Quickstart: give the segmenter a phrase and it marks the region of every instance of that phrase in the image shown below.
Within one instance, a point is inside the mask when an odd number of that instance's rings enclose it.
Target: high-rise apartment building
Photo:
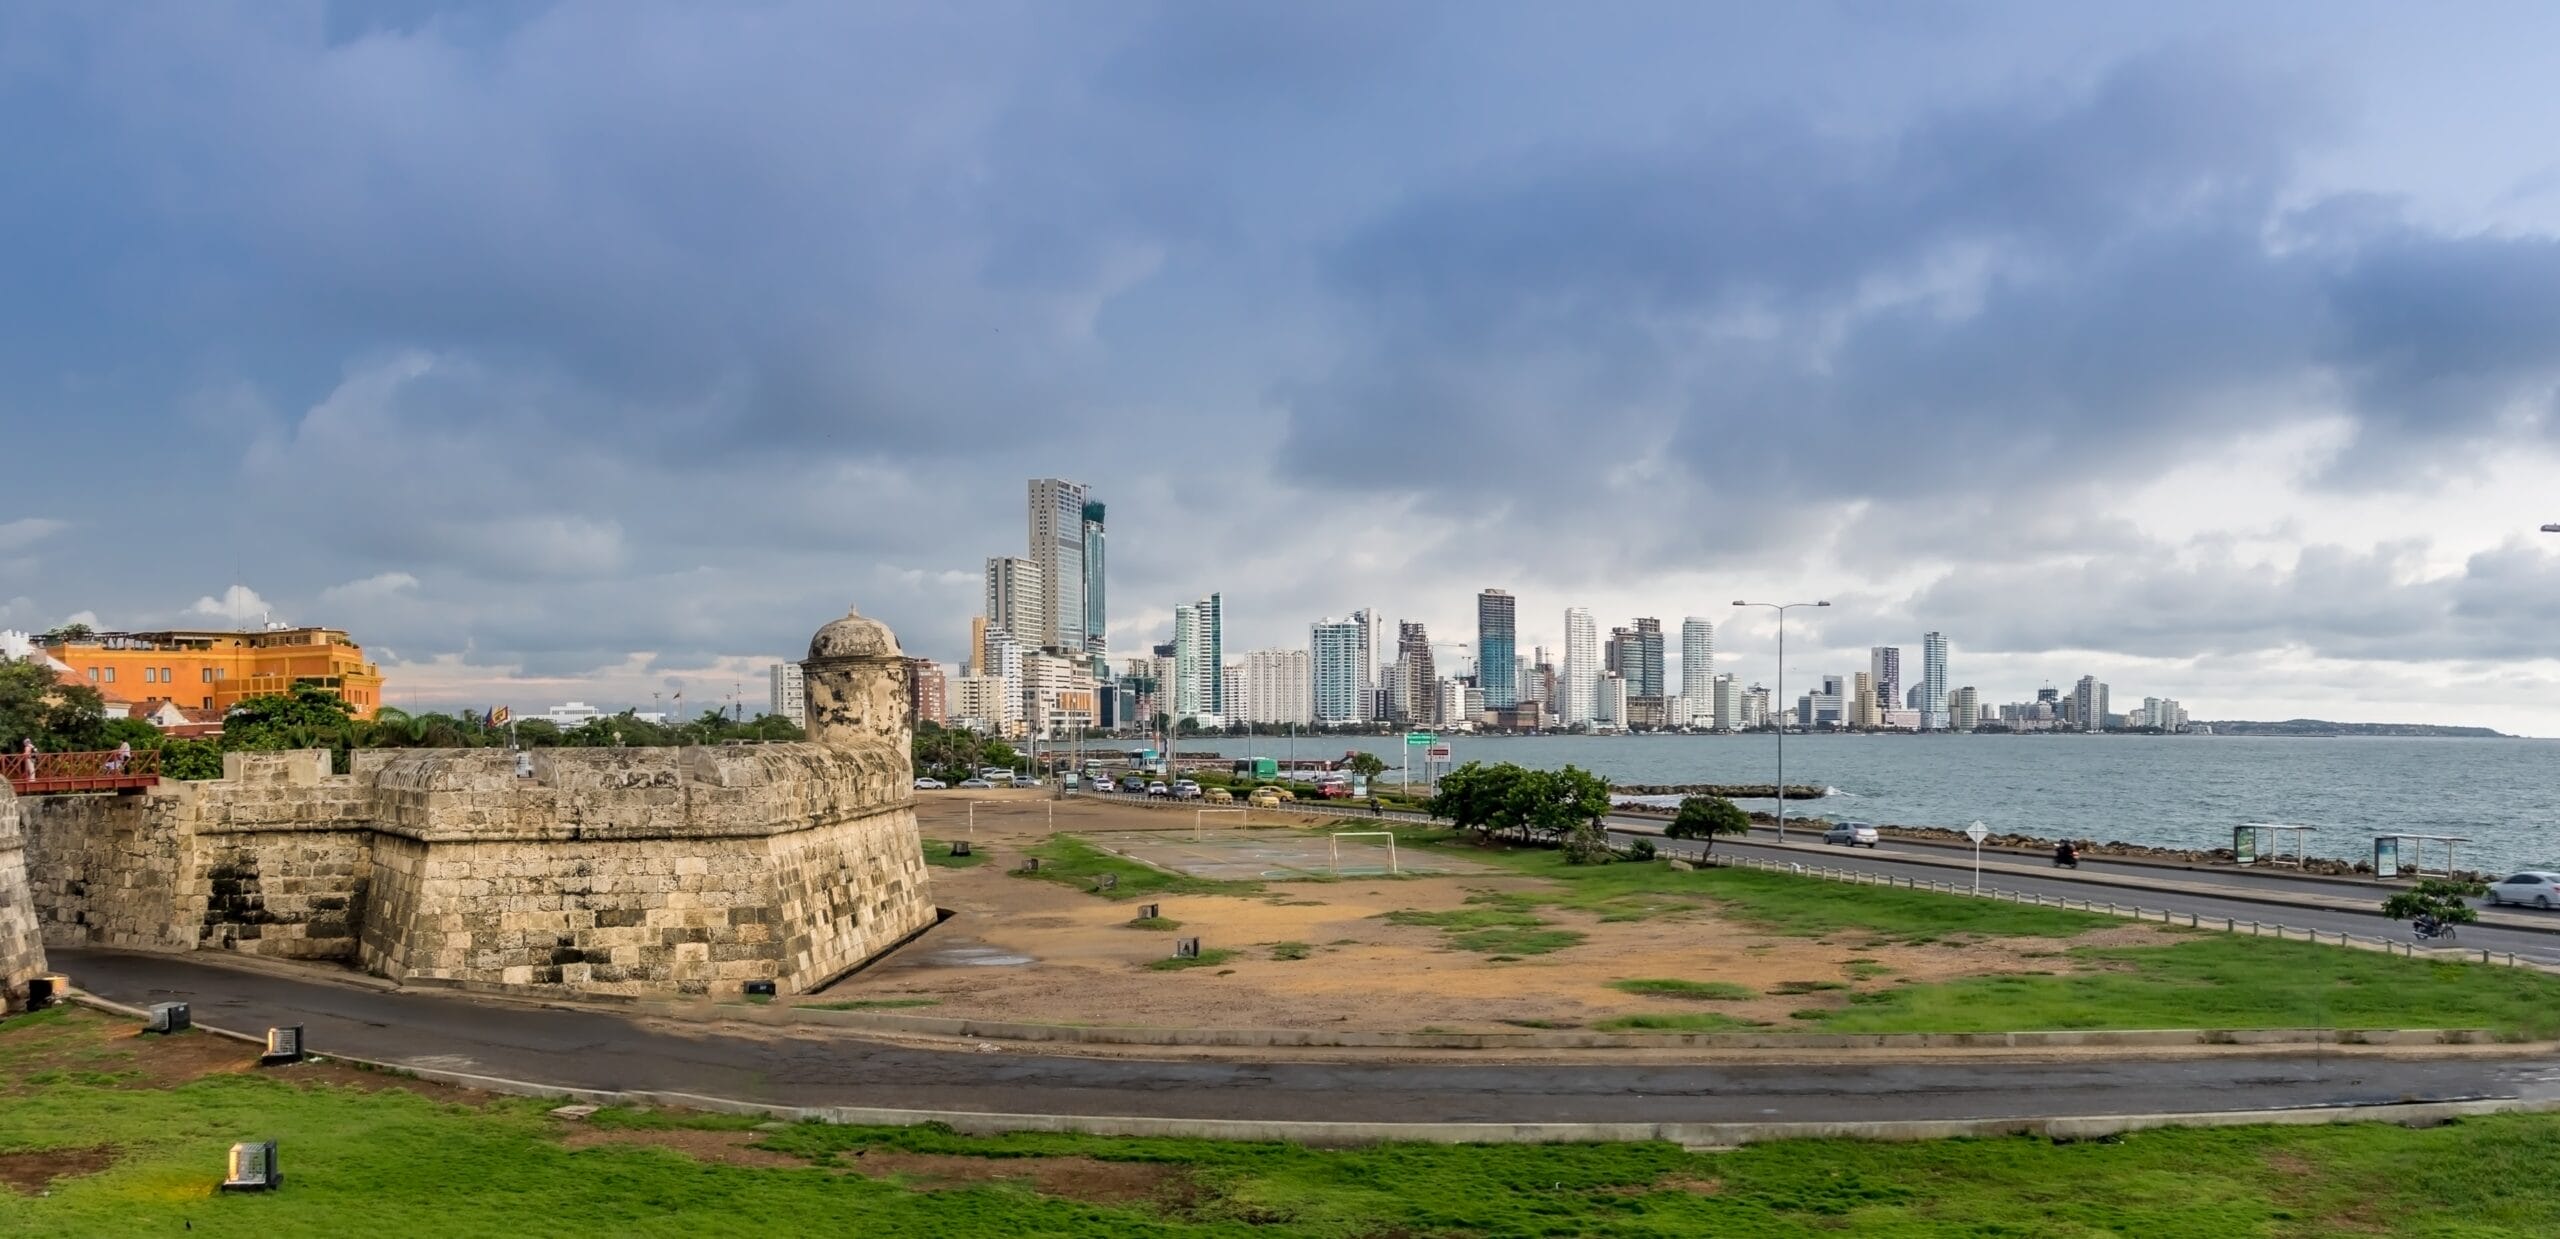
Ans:
[[[1710,621],[1697,617],[1689,617],[1683,620],[1681,684],[1676,720],[1683,727],[1714,726],[1716,673],[1714,667],[1714,628]]]
[[[1107,656],[1107,618],[1105,576],[1106,553],[1105,504],[1089,499],[1082,506],[1081,529],[1083,582],[1084,652],[1098,663]]]
[[[1713,685],[1713,705],[1710,723],[1718,731],[1729,732],[1739,730],[1743,725],[1743,691],[1737,678],[1729,673],[1716,676]]]
[[[991,627],[1003,629],[1017,641],[1035,645],[1040,644],[1039,627],[1046,612],[1040,565],[1028,559],[1012,557],[992,557],[986,560],[984,587],[984,616]],[[991,669],[982,665],[981,674]]]
[[[1042,648],[1081,654],[1085,651],[1085,526],[1086,490],[1082,484],[1051,478],[1029,481],[1029,556],[1039,575],[1043,593],[1029,630],[1016,629],[1017,636]]]
[[[1357,697],[1358,719],[1369,722],[1382,716],[1377,706],[1381,697],[1376,658],[1376,634],[1379,622],[1373,610],[1362,608],[1352,612],[1351,621],[1355,626],[1357,638]]]
[[[1851,727],[1860,730],[1874,730],[1880,725],[1880,709],[1877,699],[1873,672],[1854,673],[1848,721]]]
[[[1944,633],[1934,631],[1924,634],[1924,643],[1921,710],[1921,725],[1923,730],[1937,730],[1946,727],[1947,657],[1947,641]]]
[[[1254,724],[1306,726],[1315,720],[1313,658],[1311,650],[1279,648],[1246,652],[1238,667],[1239,699],[1228,703],[1229,716]]]
[[[1398,626],[1398,662],[1397,699],[1406,721],[1425,724],[1440,723],[1436,668],[1425,624],[1417,621],[1401,621]]]
[[[1516,603],[1512,595],[1502,589],[1485,589],[1477,598],[1478,638],[1477,642],[1478,680],[1486,708],[1499,709],[1515,705],[1518,700],[1516,633]]]
[[[2108,685],[2084,674],[2076,684],[2071,700],[2073,724],[2078,730],[2092,732],[2103,731],[2108,710]]]
[[[805,729],[807,725],[805,690],[802,669],[797,663],[779,662],[769,666],[770,714],[785,718],[798,727]]]
[[[997,734],[1008,737],[1021,736],[1025,723],[1025,657],[1030,651],[1026,645],[1007,630],[999,628],[988,631],[986,665],[982,674],[998,682],[1000,699],[987,720]]]
[[[1565,612],[1565,643],[1563,664],[1559,669],[1557,690],[1558,716],[1563,726],[1588,725],[1594,720],[1595,697],[1602,668],[1597,630],[1588,608],[1572,607]]]
[[[1593,729],[1625,730],[1629,724],[1630,702],[1629,683],[1622,673],[1615,671],[1601,671],[1595,685]]]
[[[1329,617],[1310,625],[1310,647],[1314,721],[1328,725],[1358,722],[1363,716],[1360,660],[1362,648],[1356,620],[1337,620]]]
[[[948,716],[947,681],[941,665],[931,659],[911,657],[907,659],[909,666],[908,696],[912,719],[917,722],[943,723]]]
[[[1950,729],[1956,732],[1971,732],[1975,730],[1981,714],[1979,693],[1972,685],[1956,688],[1950,695],[1949,714]]]
[[[1873,682],[1875,696],[1881,709],[1892,709],[1903,704],[1904,688],[1899,647],[1877,646],[1871,647],[1869,673]]]
[[[1213,593],[1195,602],[1178,605],[1175,616],[1175,661],[1174,712],[1175,719],[1194,718],[1205,722],[1223,722],[1224,704],[1222,627],[1220,594]]]

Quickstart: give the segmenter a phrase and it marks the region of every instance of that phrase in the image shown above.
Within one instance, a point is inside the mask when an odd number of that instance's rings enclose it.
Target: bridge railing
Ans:
[[[162,752],[146,749],[123,752],[115,750],[25,754],[0,754],[0,770],[20,793],[122,788],[150,784],[160,777]]]

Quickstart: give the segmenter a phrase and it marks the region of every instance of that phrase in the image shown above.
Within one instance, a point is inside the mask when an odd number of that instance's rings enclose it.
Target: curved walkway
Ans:
[[[128,1006],[184,1000],[199,1023],[241,1031],[300,1023],[310,1049],[429,1071],[483,1075],[583,1090],[691,1094],[765,1105],[1270,1122],[1417,1124],[1840,1124],[2168,1114],[2486,1100],[2560,1104],[2560,1061],[2304,1055],[2219,1057],[2186,1061],[1862,1063],[1854,1051],[1817,1065],[1446,1064],[1167,1061],[928,1049],[738,1025],[680,1027],[588,1009],[530,1007],[239,970],[180,957],[61,949],[52,960],[82,990]]]

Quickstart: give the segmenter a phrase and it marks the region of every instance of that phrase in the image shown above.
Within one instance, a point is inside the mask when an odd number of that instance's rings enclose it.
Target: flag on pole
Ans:
[[[494,729],[506,726],[512,716],[508,707],[501,705],[492,708],[488,716],[488,726]]]

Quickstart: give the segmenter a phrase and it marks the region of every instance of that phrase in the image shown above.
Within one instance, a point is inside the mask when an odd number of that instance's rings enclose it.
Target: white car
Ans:
[[[2528,905],[2543,909],[2560,908],[2560,873],[2545,871],[2522,871],[2489,886],[2488,901],[2494,905]]]
[[[1823,842],[1828,845],[1863,846],[1873,849],[1880,845],[1880,835],[1872,824],[1857,822],[1844,822],[1831,825],[1824,833]]]
[[[929,777],[919,777],[914,782],[914,790],[945,790],[948,785],[940,780]]]
[[[957,786],[963,789],[981,790],[992,789],[994,785],[985,779],[973,779],[962,780]]]

